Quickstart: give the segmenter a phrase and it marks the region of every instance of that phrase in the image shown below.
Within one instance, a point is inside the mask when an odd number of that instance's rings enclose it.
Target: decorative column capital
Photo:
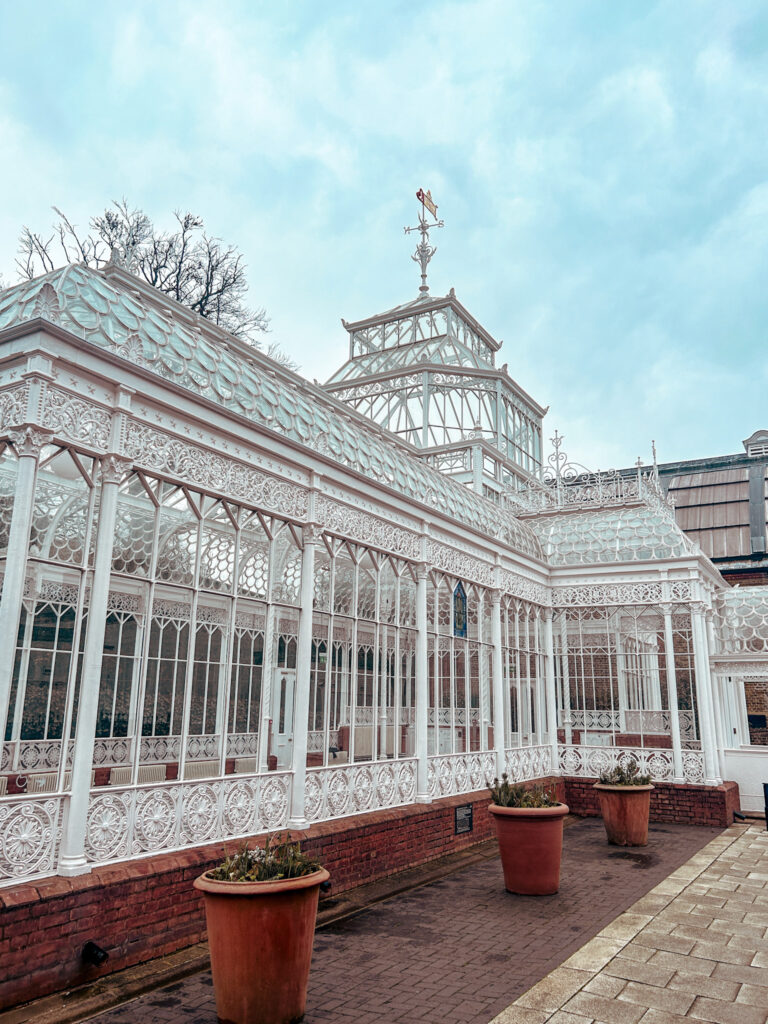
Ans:
[[[658,606],[664,616],[671,616],[675,607],[672,603],[668,602],[663,602]]]
[[[102,485],[107,484],[119,484],[123,478],[132,468],[132,462],[117,455],[113,454],[103,456],[100,462],[100,473]]]
[[[304,524],[302,528],[302,539],[304,544],[306,545],[310,544],[315,545],[320,543],[322,538],[322,527],[315,522]]]
[[[50,442],[53,436],[52,432],[43,430],[37,427],[27,425],[9,433],[9,437],[19,457],[31,457],[38,458],[43,447]]]
[[[417,579],[420,580],[426,580],[431,567],[429,562],[425,561],[420,561],[415,564]]]
[[[551,622],[553,618],[553,611],[552,607],[548,606],[543,606],[541,610],[541,614],[543,621],[547,622]]]

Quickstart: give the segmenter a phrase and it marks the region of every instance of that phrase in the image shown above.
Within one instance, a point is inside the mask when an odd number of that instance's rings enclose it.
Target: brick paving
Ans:
[[[607,845],[601,820],[586,819],[573,822],[566,830],[560,894],[550,897],[522,897],[504,893],[499,859],[490,860],[394,898],[317,932],[305,1023],[350,1022],[357,1024],[485,1024],[547,974],[719,834],[717,829],[666,824],[651,827],[648,847],[638,851],[622,850]],[[155,991],[91,1019],[104,1024],[216,1024],[216,1013],[210,974],[206,971]]]
[[[496,1017],[492,1024],[688,1024],[696,1020],[720,1024],[766,1024],[768,1020],[768,835],[763,824],[731,827],[650,892],[581,949]]]

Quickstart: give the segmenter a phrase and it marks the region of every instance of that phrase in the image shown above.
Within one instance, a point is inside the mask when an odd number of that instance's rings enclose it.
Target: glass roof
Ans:
[[[573,512],[569,514],[531,518],[528,523],[540,540],[545,556],[553,565],[572,565],[640,561],[700,555],[700,549],[683,534],[673,519],[663,510],[645,504],[636,507],[619,509],[615,508],[591,512]]]
[[[127,345],[138,352],[149,369],[203,397],[314,449],[344,465],[393,487],[403,495],[428,504],[438,511],[500,539],[522,553],[541,558],[541,548],[532,530],[495,504],[428,466],[405,444],[322,393],[260,353],[250,353],[244,345],[159,292],[153,292],[125,272],[110,268],[106,273],[79,265],[72,265],[0,293],[0,330],[41,315],[96,346],[113,351]]]
[[[329,385],[377,374],[406,368],[413,369],[414,364],[427,363],[444,364],[472,368],[490,369],[490,364],[457,341],[444,335],[427,340],[368,353],[352,358],[339,369],[328,381]]]

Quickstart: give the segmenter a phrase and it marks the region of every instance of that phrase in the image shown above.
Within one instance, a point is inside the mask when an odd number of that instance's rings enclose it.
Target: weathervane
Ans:
[[[421,234],[421,240],[417,245],[416,250],[411,258],[421,266],[421,283],[419,291],[425,298],[429,292],[427,281],[427,265],[436,251],[436,246],[429,246],[429,229],[437,227],[444,227],[444,220],[437,220],[437,207],[431,196],[431,191],[419,189],[416,194],[416,198],[421,202],[421,209],[418,226],[404,228],[404,233],[408,234],[418,230]],[[434,223],[428,223],[426,209],[435,218]]]

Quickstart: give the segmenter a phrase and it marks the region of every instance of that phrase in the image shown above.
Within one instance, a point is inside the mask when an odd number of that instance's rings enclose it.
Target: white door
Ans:
[[[273,715],[274,747],[278,768],[290,768],[292,764],[293,744],[294,693],[295,689],[296,673],[295,669],[278,669],[275,673],[273,688],[273,692],[275,700]]]

